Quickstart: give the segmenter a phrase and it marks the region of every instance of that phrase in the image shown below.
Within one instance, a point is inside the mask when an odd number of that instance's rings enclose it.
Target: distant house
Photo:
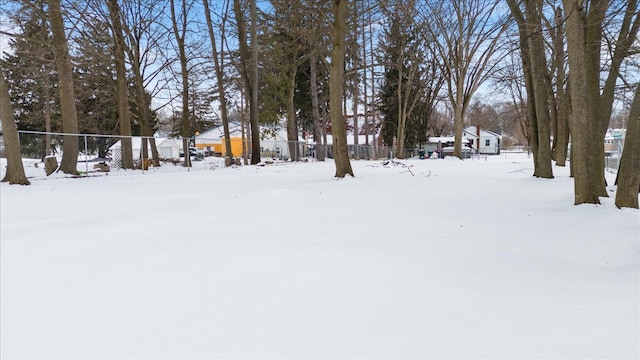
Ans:
[[[501,136],[493,132],[481,128],[479,129],[475,126],[470,126],[464,129],[464,135],[469,141],[469,145],[474,151],[474,153],[483,154],[490,154],[494,155],[500,153]]]
[[[286,129],[279,127],[260,126],[260,138],[261,156],[283,159],[291,159],[290,150]],[[195,147],[201,150],[209,150],[218,155],[224,155],[226,150],[223,125],[199,134],[195,138]],[[232,156],[239,157],[243,155],[242,136],[242,128],[240,122],[234,121],[229,122],[229,128]],[[304,148],[305,142],[303,138],[298,138],[298,143],[296,148],[300,151],[299,155],[304,154]],[[244,133],[249,151],[251,146],[248,132]]]
[[[168,138],[155,138],[156,145],[160,159],[179,159],[182,147],[175,140]],[[131,137],[133,158],[135,160],[140,159],[141,147],[142,141],[140,137]],[[109,148],[113,158],[122,158],[121,153],[121,139]],[[148,140],[147,145],[149,156],[151,156],[151,146]]]
[[[608,129],[605,134],[604,143],[605,156],[610,156],[613,154],[621,154],[624,146],[624,142],[626,133],[626,129]]]
[[[195,147],[200,150],[209,150],[218,155],[222,155],[226,152],[224,132],[224,126],[219,126],[195,136]],[[242,139],[242,124],[238,121],[229,121],[229,129],[232,157],[241,157],[243,152]]]

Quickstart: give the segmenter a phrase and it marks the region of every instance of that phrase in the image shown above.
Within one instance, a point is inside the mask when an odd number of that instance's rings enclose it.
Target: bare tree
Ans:
[[[385,51],[385,83],[382,88],[382,108],[385,114],[385,127],[389,127],[387,134],[394,133],[396,144],[396,157],[405,159],[406,153],[405,148],[406,144],[408,123],[417,105],[425,103],[432,94],[426,94],[432,85],[427,74],[438,64],[430,63],[429,52],[425,46],[431,32],[426,32],[423,37],[418,36],[422,25],[416,21],[416,6],[415,1],[408,1],[382,6],[383,12],[389,20],[390,24],[384,34],[385,44],[381,46]]]
[[[154,167],[160,166],[159,156],[151,124],[153,116],[148,99],[152,94],[148,95],[146,86],[154,81],[158,74],[166,68],[167,62],[159,54],[160,36],[165,32],[160,30],[160,25],[164,11],[164,1],[160,2],[155,0],[126,0],[122,9],[123,30],[125,35],[125,48],[131,66],[136,106],[138,110],[138,120],[140,124],[140,132],[142,136],[141,157],[143,163],[149,156],[147,142],[149,140]]]
[[[116,81],[118,105],[118,115],[121,139],[121,143],[122,169],[134,169],[132,153],[131,124],[129,106],[128,85],[125,60],[124,39],[122,28],[121,11],[117,0],[108,0],[107,3],[112,25],[114,44],[116,75]]]
[[[333,150],[336,168],[335,177],[342,178],[348,175],[354,176],[349,157],[347,147],[346,122],[342,110],[342,105],[344,89],[344,68],[345,46],[346,19],[347,13],[348,0],[332,0],[333,10],[333,21],[332,25],[333,33],[333,43],[330,68],[330,114],[332,127],[333,143]]]
[[[247,35],[247,24],[240,0],[233,0],[233,7],[235,15],[238,35],[240,64],[240,71],[249,94],[249,113],[251,132],[251,164],[256,164],[261,161],[260,154],[260,131],[258,119],[259,112],[258,101],[258,54],[257,31],[257,12],[255,0],[250,0],[251,23],[251,49],[250,51]]]
[[[7,81],[6,83],[4,76],[0,68],[0,121],[2,133],[5,144],[7,163],[7,170],[5,176],[0,182],[8,182],[12,184],[29,185],[30,183],[26,177],[22,161],[21,154],[20,142],[9,94]]]
[[[488,79],[496,62],[494,58],[502,50],[500,40],[507,27],[507,19],[497,12],[501,1],[497,0],[433,0],[427,2],[424,15],[424,23],[429,25],[429,29],[433,34],[433,44],[438,56],[443,59],[443,75],[446,81],[449,99],[454,109],[454,132],[455,138],[454,155],[462,158],[461,145],[465,114],[467,108],[473,96],[481,85]]]
[[[637,84],[634,100],[631,107],[628,120],[624,149],[617,178],[617,189],[615,203],[618,208],[627,207],[639,209],[638,198],[638,194],[640,191],[640,84]]]
[[[182,91],[181,90],[182,106],[181,125],[182,145],[185,159],[183,165],[185,167],[191,167],[191,161],[189,149],[189,139],[191,135],[189,99],[189,76],[188,59],[186,47],[186,41],[188,21],[188,10],[191,6],[187,4],[187,0],[181,0],[180,7],[180,13],[178,14],[175,7],[175,0],[170,0],[171,23],[178,50],[178,56],[180,64],[180,71]]]
[[[568,153],[569,133],[569,102],[568,95],[565,89],[565,84],[567,77],[566,73],[564,19],[561,7],[557,7],[555,12],[554,23],[551,32],[553,51],[553,67],[556,73],[555,80],[555,97],[551,96],[554,106],[552,109],[553,121],[552,120],[553,140],[552,153],[557,166],[565,166]]]
[[[77,164],[79,149],[78,128],[77,111],[75,105],[75,94],[73,84],[73,79],[71,61],[69,54],[69,49],[63,21],[60,0],[50,0],[48,6],[49,19],[53,36],[54,51],[56,66],[58,72],[59,92],[64,133],[72,135],[65,135],[64,137],[62,161],[58,170],[68,174],[77,174]]]
[[[507,2],[518,25],[520,37],[520,49],[527,89],[527,98],[529,106],[529,140],[534,154],[534,177],[553,178],[553,173],[551,164],[549,91],[550,87],[542,28],[542,3],[536,0],[526,0],[519,3],[515,0],[508,0]],[[524,9],[521,9],[520,4],[524,5]]]
[[[211,45],[217,82],[217,87],[220,103],[221,116],[225,140],[225,165],[229,167],[232,163],[232,151],[228,116],[227,103],[224,80],[224,57],[225,59],[224,45],[219,53],[216,38],[214,31],[208,0],[203,0],[205,14]],[[221,44],[225,44],[225,26],[227,18],[229,5],[229,1],[225,1],[222,6],[221,27],[220,32],[221,40]]]
[[[610,62],[610,71],[601,89],[602,47],[605,31],[604,26],[607,13],[613,3],[606,1],[563,0],[563,6],[566,18],[566,24],[571,102],[572,166],[575,170],[574,177],[575,204],[591,203],[600,204],[599,196],[607,196],[604,175],[604,147],[603,140],[612,112],[616,84],[620,76],[620,67],[625,58],[629,57],[631,45],[636,41],[640,27],[640,17],[637,0],[630,0],[624,3],[623,19],[616,40],[611,40],[614,44]],[[613,28],[608,28],[607,33],[615,32]]]

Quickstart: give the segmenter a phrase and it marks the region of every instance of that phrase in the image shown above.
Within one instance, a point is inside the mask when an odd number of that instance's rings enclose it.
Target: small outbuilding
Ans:
[[[179,159],[182,147],[174,139],[168,138],[154,138],[156,143],[158,154],[161,159]],[[142,137],[131,137],[132,145],[132,154],[134,160],[140,160]],[[121,153],[121,139],[109,148],[113,158],[122,158]],[[151,153],[151,146],[150,141],[147,141],[147,145],[149,157]]]

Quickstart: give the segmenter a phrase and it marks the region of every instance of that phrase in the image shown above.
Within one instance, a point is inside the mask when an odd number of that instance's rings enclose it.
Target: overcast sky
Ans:
[[[9,40],[9,36],[1,34],[0,35],[0,57],[1,57],[3,53],[9,50],[8,42]],[[9,27],[10,28],[8,19],[1,14],[0,15],[0,30],[4,31],[8,31]]]

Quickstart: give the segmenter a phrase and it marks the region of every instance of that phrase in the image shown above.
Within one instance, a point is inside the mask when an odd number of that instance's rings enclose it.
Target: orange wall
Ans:
[[[200,144],[196,144],[196,148],[202,150],[207,148],[207,147],[211,148],[213,152],[220,153],[224,155],[226,147],[225,146],[225,142],[223,138],[221,143],[215,143],[207,144],[209,143]],[[242,156],[242,138],[230,138],[232,154],[233,157],[238,157]]]

